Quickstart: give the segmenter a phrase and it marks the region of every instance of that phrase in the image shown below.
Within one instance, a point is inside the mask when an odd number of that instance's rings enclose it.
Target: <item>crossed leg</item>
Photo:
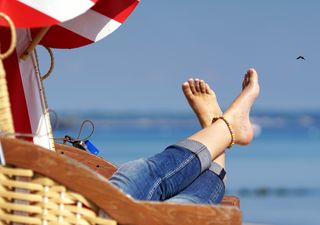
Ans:
[[[180,193],[194,182],[199,175],[209,168],[211,164],[211,160],[217,159],[220,155],[224,153],[224,149],[229,146],[231,139],[229,128],[223,120],[217,120],[217,121],[187,138],[184,143],[171,146],[164,151],[148,159],[144,159],[131,162],[121,167],[110,180],[113,184],[132,196],[137,199],[146,200],[166,200]],[[250,110],[259,92],[258,76],[254,69],[250,69],[246,75],[243,84],[243,90],[224,114],[224,117],[231,123],[236,134],[236,144],[244,145],[249,144],[253,136],[253,133],[249,117]]]
[[[212,121],[215,116],[220,116],[223,114],[217,100],[216,94],[204,80],[194,79],[189,79],[188,82],[183,83],[182,88],[184,94],[190,106],[195,113],[197,117],[202,128],[205,128],[211,125]],[[214,162],[218,163],[221,167],[225,168],[225,156],[223,152],[222,154],[215,159],[214,158]]]
[[[225,175],[226,173],[224,169],[225,165],[225,154],[223,153],[211,162],[211,166],[197,177],[190,185],[173,197],[166,200],[168,202],[187,203],[216,204],[221,202],[225,192]],[[214,92],[204,80],[194,79],[189,79],[187,82],[183,83],[182,88],[184,94],[192,109],[196,115],[202,128],[205,128],[210,126],[214,117],[223,115]]]
[[[246,74],[242,86],[243,86],[242,91],[239,96],[235,99],[231,105],[223,115],[232,126],[236,135],[236,139],[235,143],[241,145],[246,145],[250,143],[253,137],[253,130],[252,125],[250,121],[250,112],[253,105],[260,92],[260,89],[258,81],[258,75],[254,69],[249,69]],[[228,147],[231,141],[231,137],[230,132],[226,123],[222,120],[217,120],[216,122],[194,134],[189,137],[189,139],[197,141],[205,145],[208,149],[211,155],[212,159],[215,159],[224,152],[224,149]]]

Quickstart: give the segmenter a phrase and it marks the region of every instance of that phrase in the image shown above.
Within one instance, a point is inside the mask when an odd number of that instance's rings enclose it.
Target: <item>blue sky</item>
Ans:
[[[56,64],[53,74],[44,83],[50,108],[59,111],[82,110],[96,110],[133,112],[142,111],[176,112],[189,110],[180,88],[181,83],[190,77],[205,79],[215,91],[224,110],[241,89],[241,82],[244,74],[249,67],[255,67],[260,76],[261,94],[255,106],[255,110],[298,111],[320,110],[319,92],[320,76],[319,70],[320,60],[320,1],[283,0],[257,1],[252,0],[230,1],[203,0],[199,1],[183,0],[164,0],[160,1],[142,0],[135,11],[121,27],[105,39],[92,45],[72,50],[54,50]],[[303,55],[307,60],[295,60],[298,55]],[[45,65],[46,57],[42,57],[40,61]]]

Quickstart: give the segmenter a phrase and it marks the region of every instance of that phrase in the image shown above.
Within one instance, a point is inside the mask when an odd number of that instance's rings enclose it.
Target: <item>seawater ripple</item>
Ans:
[[[300,187],[302,188],[281,187],[276,188],[266,187],[248,188],[244,187],[234,190],[235,189],[227,190],[226,192],[227,194],[236,195],[242,197],[273,197],[271,196],[278,197],[293,197],[291,196],[298,197],[316,197],[320,198],[320,188],[306,188]]]

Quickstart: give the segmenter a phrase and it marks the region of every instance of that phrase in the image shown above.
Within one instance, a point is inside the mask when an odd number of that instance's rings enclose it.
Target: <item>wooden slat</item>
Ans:
[[[30,169],[34,171],[50,178],[66,186],[70,189],[83,195],[94,203],[120,224],[135,225],[192,225],[196,224],[207,225],[240,225],[242,220],[240,208],[231,206],[201,205],[189,204],[191,205],[185,205],[170,203],[149,202],[135,201],[110,184],[107,179],[81,163],[68,157],[61,157],[55,153],[44,149],[31,143],[15,139],[11,139],[0,138],[2,143],[6,160],[9,165]]]
[[[117,166],[108,161],[87,152],[71,146],[65,144],[55,143],[56,152],[62,155],[66,155],[86,165],[95,171],[107,178],[110,178],[115,171],[117,170]]]
[[[222,200],[221,204],[224,205],[236,206],[240,208],[240,199],[236,196],[224,196]]]

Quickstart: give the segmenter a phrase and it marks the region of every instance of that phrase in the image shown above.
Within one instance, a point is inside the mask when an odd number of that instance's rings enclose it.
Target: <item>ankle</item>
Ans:
[[[229,122],[236,136],[235,144],[243,145],[247,145],[250,144],[253,138],[253,131],[249,116],[249,114],[241,112],[237,112],[237,114],[231,112],[233,112],[231,109],[228,113],[228,111],[223,115],[225,119]]]
[[[206,128],[210,126],[211,124],[211,120],[210,122],[206,120],[207,121],[200,120],[199,118],[199,122],[202,128]]]
[[[201,126],[203,128],[209,127],[212,123],[212,119],[215,117],[217,117],[221,115],[217,114],[212,115],[212,113],[207,113],[205,114],[200,115],[202,116],[198,116],[198,119]]]
[[[218,120],[222,120],[227,127],[230,135],[230,143],[228,147],[226,148],[231,148],[236,142],[236,137],[235,132],[231,124],[228,119],[223,116],[217,116],[212,119],[212,123],[216,122]]]
[[[233,129],[237,128],[236,127],[236,119],[233,113],[232,113],[228,111],[227,111],[222,115],[229,123],[230,124],[231,124]]]

